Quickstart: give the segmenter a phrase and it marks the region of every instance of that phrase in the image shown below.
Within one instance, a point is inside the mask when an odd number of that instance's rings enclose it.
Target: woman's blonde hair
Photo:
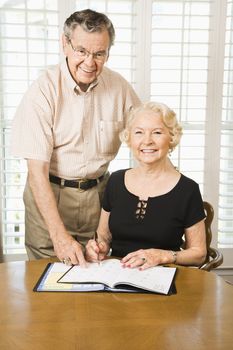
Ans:
[[[176,117],[176,113],[163,103],[153,102],[147,102],[134,109],[130,111],[127,119],[125,129],[120,133],[120,137],[121,141],[126,143],[129,147],[130,139],[130,132],[133,122],[135,118],[139,112],[148,111],[152,111],[156,113],[161,114],[160,115],[165,126],[169,130],[170,136],[171,134],[170,151],[171,151],[179,144],[182,133],[182,127],[178,122]]]

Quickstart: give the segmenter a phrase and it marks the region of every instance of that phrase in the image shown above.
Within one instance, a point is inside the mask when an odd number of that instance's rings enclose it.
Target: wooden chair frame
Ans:
[[[205,222],[206,238],[207,254],[205,262],[200,266],[198,267],[203,270],[209,271],[220,266],[223,262],[223,255],[217,249],[210,246],[211,245],[212,235],[211,225],[214,217],[214,211],[213,207],[209,202],[205,201],[203,203],[206,216]]]

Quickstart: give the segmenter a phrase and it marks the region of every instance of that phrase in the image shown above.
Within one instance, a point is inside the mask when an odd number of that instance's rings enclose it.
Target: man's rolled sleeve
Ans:
[[[23,98],[18,108],[12,125],[11,144],[11,152],[14,156],[29,159],[36,159],[49,162],[50,160],[53,149],[53,145],[51,107],[48,103],[38,84],[39,83],[34,83]]]

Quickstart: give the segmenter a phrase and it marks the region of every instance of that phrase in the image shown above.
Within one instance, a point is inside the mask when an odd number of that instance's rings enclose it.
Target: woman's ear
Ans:
[[[169,143],[169,154],[171,154],[171,153],[174,149],[175,146],[174,141],[174,136],[171,136],[171,139]]]

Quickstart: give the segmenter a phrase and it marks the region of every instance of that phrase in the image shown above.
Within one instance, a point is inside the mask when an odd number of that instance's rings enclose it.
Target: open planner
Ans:
[[[98,263],[88,263],[86,268],[75,266],[70,267],[60,263],[49,264],[36,285],[33,291],[84,291],[82,292],[97,291],[124,292],[158,293],[168,295],[176,292],[174,283],[174,279],[176,271],[176,267],[170,267],[156,266],[142,271],[137,268],[133,269],[123,267],[119,259],[108,259]]]

